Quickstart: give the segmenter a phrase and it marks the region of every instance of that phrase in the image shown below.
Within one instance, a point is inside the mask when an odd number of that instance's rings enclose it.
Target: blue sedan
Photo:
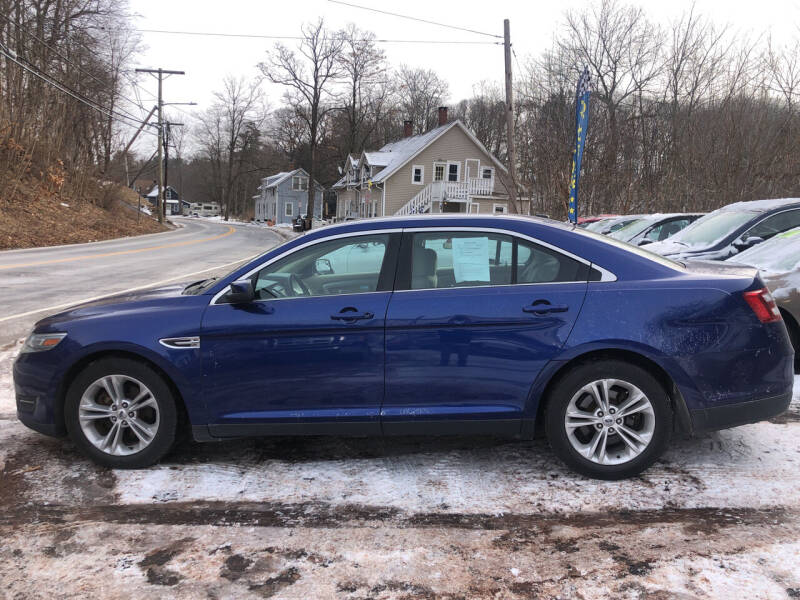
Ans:
[[[440,215],[360,221],[316,230],[280,246],[224,277],[93,302],[42,320],[35,327],[14,365],[18,417],[29,427],[52,436],[68,433],[84,453],[102,465],[118,468],[143,467],[162,459],[184,428],[200,441],[263,435],[318,435],[493,434],[527,438],[543,428],[556,455],[580,474],[615,480],[642,472],[665,450],[672,434],[719,429],[769,418],[785,410],[791,399],[793,352],[781,315],[755,269],[719,263],[678,263],[621,242],[552,221],[527,218]]]

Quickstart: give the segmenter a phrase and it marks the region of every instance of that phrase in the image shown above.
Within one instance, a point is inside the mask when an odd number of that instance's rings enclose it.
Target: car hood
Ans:
[[[70,308],[65,311],[51,315],[37,322],[35,328],[39,330],[67,321],[100,316],[106,314],[138,311],[148,309],[171,299],[192,298],[192,296],[183,296],[182,292],[189,283],[182,283],[158,288],[133,291],[109,296],[83,303]]]

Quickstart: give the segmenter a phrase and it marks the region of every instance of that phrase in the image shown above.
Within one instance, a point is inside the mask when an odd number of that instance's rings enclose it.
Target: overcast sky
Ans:
[[[453,30],[341,5],[325,0],[225,0],[130,0],[130,8],[135,14],[134,25],[140,29],[272,35],[298,35],[302,23],[323,17],[330,28],[338,29],[352,22],[375,33],[381,39],[409,40],[496,41],[491,37]],[[213,92],[226,74],[256,76],[258,64],[274,44],[272,40],[148,33],[141,33],[145,51],[138,57],[137,66],[184,70],[187,75],[170,77],[164,84],[165,102],[195,101],[198,107],[182,107],[189,115],[208,106]],[[502,36],[503,18],[510,18],[512,43],[519,63],[549,47],[562,24],[565,11],[590,6],[588,0],[541,0],[480,2],[473,0],[406,0],[392,3],[367,0],[346,0],[350,2]],[[661,0],[638,2],[655,21],[666,24],[694,5],[698,11],[741,32],[757,36],[771,34],[778,40],[787,41],[798,34],[797,25],[800,21],[800,0]],[[390,63],[432,68],[449,81],[451,103],[471,95],[474,85],[482,80],[503,81],[503,46],[493,45],[382,43]],[[266,84],[265,90],[272,106],[279,105],[282,91]],[[155,94],[156,81],[150,77],[140,79],[144,91]],[[142,99],[148,106],[153,100],[145,95]]]

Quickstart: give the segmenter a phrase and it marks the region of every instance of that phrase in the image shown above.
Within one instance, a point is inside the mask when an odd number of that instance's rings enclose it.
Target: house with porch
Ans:
[[[262,179],[258,192],[253,198],[255,206],[255,220],[280,224],[289,224],[299,215],[305,216],[307,212],[309,177],[308,173],[301,167],[292,171],[279,173]],[[314,210],[314,218],[321,219],[324,187],[314,180],[315,197]]]
[[[509,212],[509,195],[510,179],[504,165],[490,153],[460,120],[448,121],[447,107],[439,107],[438,126],[426,132],[414,135],[410,121],[404,122],[404,137],[400,140],[387,144],[376,151],[364,151],[358,156],[348,156],[342,171],[342,177],[331,188],[337,192],[336,220],[382,216],[448,212],[459,213],[502,214]]]

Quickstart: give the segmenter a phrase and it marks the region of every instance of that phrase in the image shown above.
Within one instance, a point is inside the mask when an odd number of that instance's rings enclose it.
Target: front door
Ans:
[[[379,432],[379,411],[384,393],[384,323],[394,277],[399,234],[388,233],[342,237],[304,247],[250,274],[258,297],[249,304],[228,304],[223,296],[205,311],[201,336],[205,388],[211,435],[223,437],[277,433],[324,433],[329,432],[374,434]]]
[[[550,249],[509,235],[476,231],[453,230],[406,232],[403,239],[396,290],[388,308],[386,347],[386,397],[380,414],[384,433],[456,432],[518,433],[533,382],[544,365],[556,355],[565,342],[582,307],[586,292],[589,266]]]

